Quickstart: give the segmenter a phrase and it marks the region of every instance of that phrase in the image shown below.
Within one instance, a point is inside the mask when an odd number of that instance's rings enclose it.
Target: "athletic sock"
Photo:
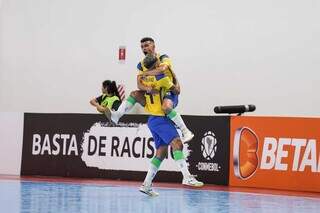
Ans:
[[[160,166],[162,162],[162,160],[156,157],[154,157],[151,161],[150,166],[144,181],[144,184],[150,186],[156,174],[159,169]]]
[[[186,126],[180,114],[173,109],[167,114],[167,118],[168,116],[178,127],[182,132],[183,134],[188,131],[190,130],[186,127]]]
[[[185,159],[183,152],[181,150],[177,150],[173,152],[174,159],[177,164],[179,168],[182,173],[183,177],[186,178],[190,176],[191,175],[188,169],[188,166]]]
[[[131,110],[134,105],[136,102],[135,98],[134,98],[131,96],[130,96],[125,100],[127,101],[122,102],[117,111],[115,112],[118,119],[124,115],[126,113]]]

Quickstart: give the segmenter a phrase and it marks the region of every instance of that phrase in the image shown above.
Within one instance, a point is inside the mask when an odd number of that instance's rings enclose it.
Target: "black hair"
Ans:
[[[154,43],[154,39],[153,39],[150,37],[145,37],[141,39],[140,42],[141,43],[148,41],[150,41]]]
[[[148,69],[153,68],[157,61],[157,57],[155,55],[151,54],[147,54],[145,58],[143,60],[143,65]]]
[[[115,81],[105,80],[102,84],[103,88],[106,88],[108,93],[114,95],[118,97],[121,102],[121,98],[119,94],[117,86]]]

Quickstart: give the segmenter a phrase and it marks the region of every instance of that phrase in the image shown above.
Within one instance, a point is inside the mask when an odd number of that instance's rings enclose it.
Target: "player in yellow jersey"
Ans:
[[[174,86],[172,89],[166,90],[166,92],[163,96],[162,104],[162,108],[164,112],[180,129],[182,133],[182,138],[183,142],[189,141],[195,136],[186,126],[180,114],[174,110],[178,102],[178,95],[180,92],[180,87],[177,79],[175,75],[172,70],[172,65],[170,59],[167,55],[160,55],[155,53],[155,46],[153,38],[146,37],[146,38],[141,39],[141,49],[145,55],[151,55],[157,57],[157,63],[154,64],[154,69],[150,71],[152,75],[141,75],[147,73],[147,71],[153,67],[145,67],[143,62],[138,63],[137,67],[140,75],[137,78],[138,81],[143,81],[146,83],[140,85],[138,90],[131,92],[129,97],[121,105],[117,111],[107,111],[106,116],[115,123],[117,123],[121,116],[127,112],[133,107],[136,102],[140,103],[143,106],[145,106],[145,94],[150,94],[155,90],[159,89],[159,85],[158,87],[148,83],[148,80],[154,78],[159,78],[160,82],[157,84],[163,86],[161,81],[167,77],[168,77]],[[151,72],[162,72],[159,74],[155,75]],[[163,76],[160,79],[159,76]]]
[[[153,137],[156,149],[156,155],[152,158],[147,174],[143,183],[139,190],[140,191],[150,196],[156,196],[159,194],[152,190],[152,182],[162,162],[168,154],[168,146],[170,145],[173,152],[173,157],[179,168],[183,176],[182,184],[189,186],[196,187],[203,187],[203,182],[197,180],[194,176],[190,174],[186,160],[182,150],[183,150],[183,144],[172,120],[167,116],[163,110],[162,103],[163,99],[161,91],[165,89],[160,87],[159,92],[154,92],[146,94],[145,108],[147,109],[150,114],[148,121],[148,127]],[[145,87],[143,81],[137,81],[138,87]]]

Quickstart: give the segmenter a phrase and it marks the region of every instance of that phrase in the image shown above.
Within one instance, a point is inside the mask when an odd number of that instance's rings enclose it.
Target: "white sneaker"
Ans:
[[[195,187],[201,187],[205,184],[204,183],[195,179],[194,175],[191,175],[186,178],[183,178],[182,184],[185,185]]]
[[[111,111],[111,118],[112,122],[115,122],[113,123],[118,124],[120,117],[119,117],[117,112],[115,111]]]
[[[108,108],[106,108],[105,115],[109,121],[115,124],[118,124],[119,118],[120,117],[116,115],[118,114],[114,111],[112,111]]]
[[[144,184],[140,186],[139,191],[153,197],[156,196],[160,195],[158,194],[160,193],[158,193],[154,191],[153,192],[152,185],[148,185],[150,186]]]
[[[190,130],[188,130],[183,132],[182,131],[182,135],[181,139],[183,143],[185,143],[193,139],[194,135]]]

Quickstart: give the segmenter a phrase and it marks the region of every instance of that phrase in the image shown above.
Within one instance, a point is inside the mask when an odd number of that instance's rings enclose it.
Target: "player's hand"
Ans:
[[[180,94],[180,87],[174,86],[171,91],[175,94],[178,95]]]
[[[148,72],[144,72],[142,75],[142,77],[145,77],[150,76]]]
[[[153,87],[148,87],[146,91],[147,93],[151,94],[155,94],[159,93],[159,91]]]
[[[103,113],[105,112],[106,108],[100,105],[99,104],[96,108],[98,112]]]

